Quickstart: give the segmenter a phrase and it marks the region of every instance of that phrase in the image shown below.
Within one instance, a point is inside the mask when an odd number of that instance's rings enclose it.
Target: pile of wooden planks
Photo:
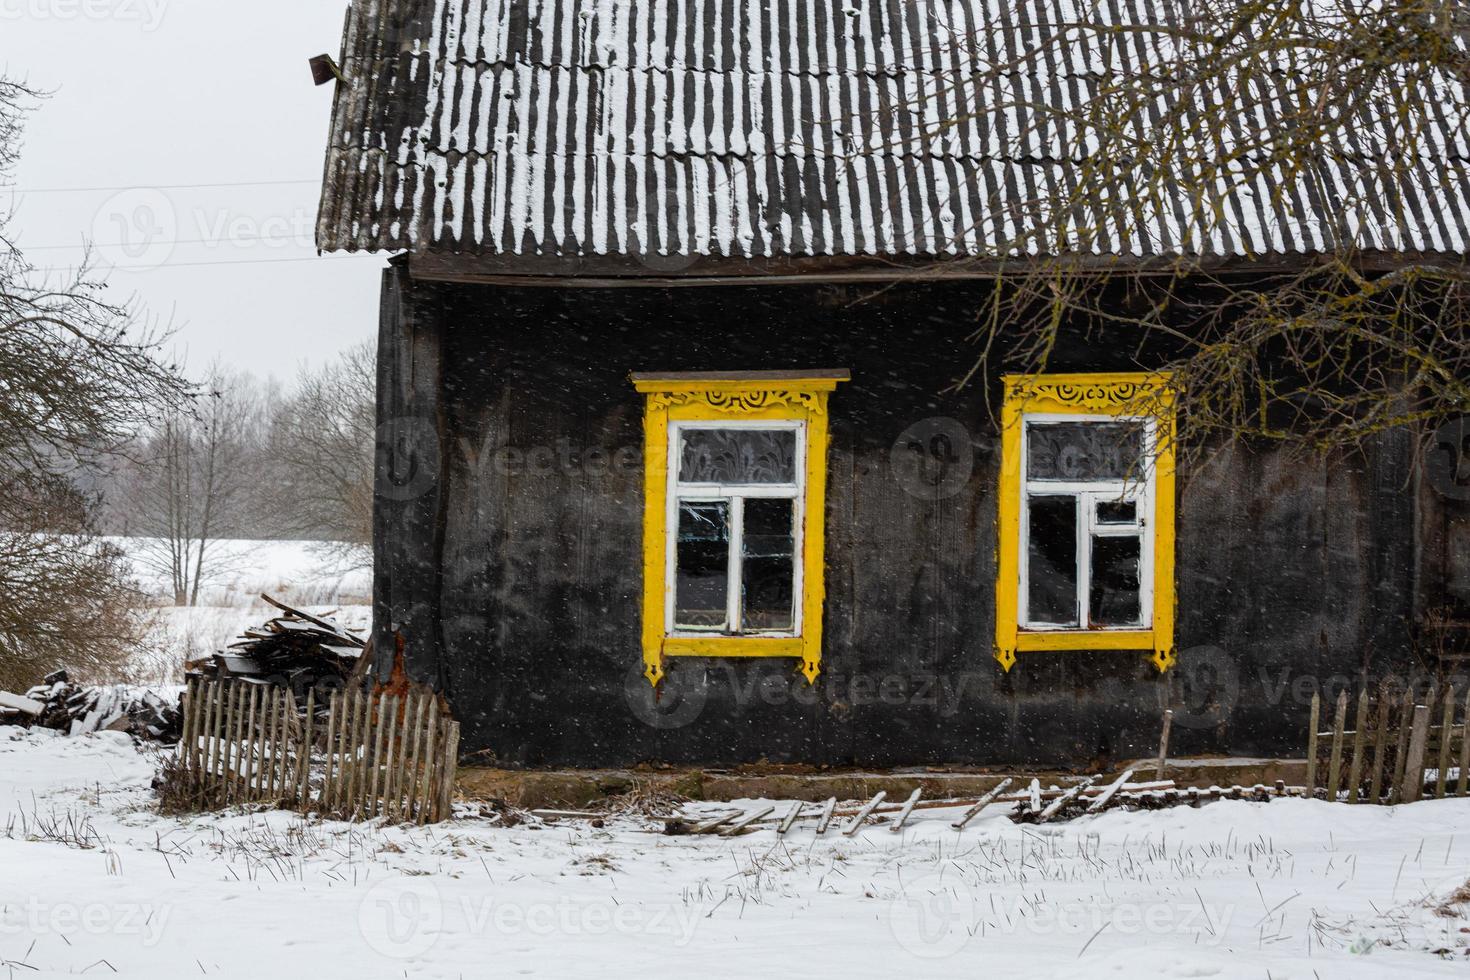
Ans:
[[[43,682],[22,695],[0,692],[0,723],[39,727],[79,735],[102,731],[122,731],[144,740],[172,743],[179,739],[181,728],[181,716],[176,704],[145,688],[122,685],[85,686],[72,683],[66,671],[60,670],[44,677]]]
[[[258,626],[248,629],[223,651],[185,664],[188,677],[206,680],[226,680],[237,679],[286,687],[297,693],[298,704],[304,704],[305,692],[313,688],[324,689],[342,688],[367,665],[363,654],[367,640],[327,616],[317,616],[286,605],[267,595],[260,598],[283,613]],[[325,711],[325,699],[321,699],[320,706]]]

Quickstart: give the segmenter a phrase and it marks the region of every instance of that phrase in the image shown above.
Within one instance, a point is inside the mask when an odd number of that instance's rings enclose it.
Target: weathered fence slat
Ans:
[[[432,794],[434,787],[432,779],[433,761],[436,757],[438,718],[438,698],[431,698],[426,734],[427,743],[426,754],[426,763],[423,770],[420,786],[420,806],[418,823],[423,824],[432,820],[433,800]]]
[[[202,751],[202,765],[199,770],[203,774],[211,774],[213,769],[213,756],[215,749],[216,741],[214,737],[215,727],[216,703],[219,696],[218,685],[211,684],[206,687],[205,702],[205,719],[202,731],[204,739]]]
[[[295,798],[299,805],[304,805],[310,798],[311,781],[310,781],[313,744],[315,712],[315,687],[308,689],[305,717],[300,740],[298,744],[295,780]]]
[[[414,721],[413,725],[411,755],[406,774],[406,807],[404,819],[411,822],[417,820],[419,800],[419,769],[421,753],[423,746],[425,715],[427,708],[428,696],[421,694],[416,700]]]
[[[242,767],[245,771],[242,783],[242,796],[252,800],[262,796],[260,787],[265,763],[264,745],[269,707],[269,699],[259,686],[251,685],[247,695],[242,699],[243,707],[241,718],[241,728],[244,733]]]
[[[444,749],[439,758],[439,765],[441,776],[441,788],[436,811],[436,822],[450,819],[452,815],[453,794],[460,738],[460,727],[458,722],[446,719],[446,729]]]
[[[345,698],[341,690],[332,691],[329,697],[327,731],[324,746],[324,768],[321,801],[323,810],[331,810],[336,804],[336,787],[341,760],[338,749],[339,735],[339,727],[342,723],[342,709]]]
[[[1339,695],[1336,705],[1332,735],[1327,791],[1327,801],[1334,801],[1338,800],[1339,783],[1341,772],[1342,753],[1348,706],[1348,695],[1345,689]]]
[[[1387,761],[1387,744],[1391,704],[1388,687],[1384,685],[1380,691],[1375,737],[1375,742],[1371,783],[1369,793],[1369,801],[1375,804],[1382,803],[1384,768]]]
[[[1451,749],[1453,741],[1455,704],[1456,696],[1453,687],[1449,687],[1445,692],[1442,715],[1442,722],[1440,736],[1435,795],[1437,799],[1445,799],[1448,771],[1451,759]]]
[[[196,734],[194,723],[194,713],[197,702],[197,692],[198,682],[196,678],[186,680],[183,706],[182,735],[180,743],[180,762],[186,771],[192,769],[191,761],[193,749],[193,740]]]
[[[1463,797],[1467,796],[1467,783],[1470,783],[1470,688],[1468,686],[1462,712],[1462,722],[1460,729],[1461,745],[1458,764],[1459,768],[1456,796]]]
[[[1406,757],[1406,763],[1400,786],[1399,799],[1403,802],[1416,802],[1421,798],[1424,784],[1424,768],[1428,744],[1431,710],[1428,705],[1417,705],[1414,709]]]
[[[1393,802],[1403,802],[1400,794],[1403,783],[1403,778],[1408,755],[1412,711],[1414,703],[1412,692],[1407,690],[1400,699],[1398,734],[1396,741],[1393,770],[1390,779],[1389,795]]]
[[[1314,693],[1311,701],[1308,740],[1306,786],[1309,797],[1313,795],[1316,790],[1318,761],[1321,700],[1320,693]]]
[[[1369,693],[1365,690],[1360,693],[1355,716],[1355,728],[1349,774],[1348,791],[1348,803],[1361,803],[1361,791],[1362,769],[1369,710]]]
[[[253,685],[238,688],[230,710],[227,728],[227,763],[225,772],[227,799],[232,802],[237,801],[241,791],[243,760],[242,744],[245,736],[246,724],[246,714],[250,693],[256,689]]]

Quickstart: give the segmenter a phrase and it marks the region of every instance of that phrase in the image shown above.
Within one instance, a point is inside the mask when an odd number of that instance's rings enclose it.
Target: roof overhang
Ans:
[[[431,252],[398,254],[392,261],[406,265],[412,278],[424,281],[468,284],[570,288],[669,287],[999,280],[1045,269],[1053,273],[1058,267],[1055,259],[1013,258],[1004,260],[957,257],[818,256],[808,257],[641,256],[540,256]],[[1077,274],[1129,277],[1275,275],[1299,272],[1327,256],[1302,253],[1262,257],[1240,256],[1214,257],[1172,256],[1141,257],[1081,256],[1066,260],[1064,268]],[[1430,265],[1470,272],[1470,258],[1454,253],[1362,252],[1352,258],[1352,267],[1365,274],[1389,272],[1416,265]]]

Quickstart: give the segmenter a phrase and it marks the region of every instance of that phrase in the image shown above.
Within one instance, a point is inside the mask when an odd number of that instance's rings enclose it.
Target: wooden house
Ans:
[[[991,292],[1006,202],[1066,173],[1069,160],[1003,150],[977,107],[950,104],[943,137],[924,132],[926,106],[908,99],[939,71],[966,72],[976,49],[945,40],[968,30],[1002,46],[1032,30],[1025,7],[996,0],[354,0],[346,22],[317,235],[321,249],[389,254],[381,291],[374,649],[379,680],[402,676],[444,692],[474,753],[513,766],[786,763],[818,765],[1082,764],[1152,752],[1163,708],[1176,707],[1178,751],[1246,755],[1299,753],[1311,694],[1327,685],[1419,669],[1418,628],[1429,610],[1470,604],[1467,503],[1425,482],[1415,433],[1384,432],[1361,451],[1314,463],[1255,446],[1225,446],[1203,473],[1174,472],[1166,354],[1096,325],[1067,334],[1044,376],[959,379],[975,364],[974,323]],[[1206,240],[1184,241],[1167,221],[1141,229],[1129,254],[1096,253],[1143,276],[1182,250],[1197,253],[1220,281],[1289,267],[1322,246],[1315,220],[1331,203],[1295,186],[1278,195],[1239,190],[1238,215]],[[1464,254],[1468,188],[1450,176],[1415,188],[1380,250]],[[1051,74],[1029,79],[1040,97],[1061,97],[1084,55],[1060,48]]]

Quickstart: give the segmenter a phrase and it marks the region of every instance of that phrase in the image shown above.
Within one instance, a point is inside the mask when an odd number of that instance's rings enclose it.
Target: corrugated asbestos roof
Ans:
[[[1062,0],[354,0],[344,43],[344,84],[334,112],[318,232],[321,248],[526,255],[902,256],[989,255],[1014,237],[1030,203],[1074,174],[1077,147],[1064,131],[1033,132],[1017,118],[1016,104],[1071,105],[1083,99],[1117,60],[1157,57],[1133,39],[1064,45],[1023,73],[995,77],[990,68],[1035,47],[1046,26],[1077,14]],[[1223,220],[1200,236],[1173,214],[1126,207],[1127,188],[1086,251],[1144,257],[1185,253],[1227,256],[1312,252],[1331,247],[1330,234],[1350,234],[1366,250],[1463,252],[1470,234],[1470,165],[1462,126],[1445,121],[1394,186],[1377,186],[1381,168],[1352,166],[1353,154],[1373,158],[1370,144],[1330,148],[1308,178],[1258,178],[1231,191]],[[1157,16],[1163,4],[1142,0],[1107,0],[1086,10],[1125,20]],[[1268,119],[1270,98],[1257,98],[1249,111]]]

